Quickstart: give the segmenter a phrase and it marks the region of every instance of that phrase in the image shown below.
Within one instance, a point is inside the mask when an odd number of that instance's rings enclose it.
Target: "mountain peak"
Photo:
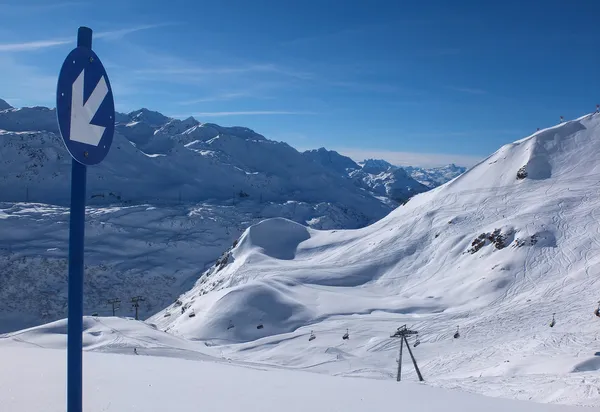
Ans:
[[[310,158],[313,161],[319,163],[329,169],[331,169],[339,173],[345,174],[348,170],[353,170],[360,169],[359,165],[354,162],[351,158],[340,154],[338,152],[322,147],[318,149],[308,150],[303,152],[303,156]]]
[[[11,109],[14,108],[4,100],[2,99],[0,99],[0,110],[4,110]]]
[[[159,112],[150,110],[146,108],[141,108],[141,109],[131,112],[128,115],[132,121],[142,121],[152,126],[159,127],[165,125],[171,119]]]
[[[362,167],[365,172],[372,174],[377,174],[386,171],[390,169],[396,169],[397,167],[386,161],[382,159],[366,159],[359,163]]]

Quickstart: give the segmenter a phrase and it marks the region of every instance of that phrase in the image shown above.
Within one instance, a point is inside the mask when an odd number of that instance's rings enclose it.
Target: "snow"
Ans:
[[[504,147],[462,175],[440,187],[418,195],[373,225],[355,230],[319,230],[303,228],[283,219],[266,220],[248,229],[236,244],[177,302],[149,319],[160,329],[184,338],[211,342],[237,361],[259,362],[336,375],[392,379],[398,344],[388,335],[403,324],[420,331],[421,345],[414,350],[426,380],[432,385],[449,388],[459,387],[484,394],[553,403],[593,405],[600,404],[600,385],[597,341],[600,321],[593,313],[600,294],[600,214],[600,115],[593,114],[552,127]],[[349,342],[340,338],[347,328],[351,335]],[[526,178],[516,178],[522,167],[528,172]],[[552,329],[548,326],[554,312],[557,323]],[[458,325],[462,337],[452,339]],[[317,338],[309,343],[308,336],[313,330]]]
[[[361,378],[352,379],[292,371],[266,365],[233,362],[219,355],[217,348],[176,338],[137,321],[118,318],[86,318],[84,322],[83,385],[83,408],[89,412],[112,411],[148,412],[198,408],[199,404],[204,410],[273,412],[283,410],[291,412],[320,411],[342,411],[346,412],[389,409],[399,407],[422,411],[522,411],[532,412],[559,411],[572,412],[599,409],[548,405],[489,398],[454,390],[442,389],[409,382],[379,381]],[[0,403],[4,412],[19,412],[27,410],[64,411],[66,400],[65,320],[0,337],[0,359],[4,373],[0,375]]]
[[[147,323],[112,317],[85,317],[86,391],[91,410],[168,410],[176,402],[197,406],[201,387],[203,405],[216,410],[240,410],[251,399],[259,410],[360,410],[398,407],[401,400],[418,410],[438,410],[454,404],[459,410],[577,410],[563,405],[600,406],[599,319],[593,314],[600,291],[600,214],[600,115],[588,115],[541,131],[503,147],[473,168],[443,185],[415,196],[414,181],[403,168],[389,168],[376,174],[356,169],[344,174],[339,166],[346,161],[332,153],[301,154],[285,143],[271,141],[251,130],[163,118],[146,109],[119,117],[114,145],[102,167],[89,168],[84,313],[111,314],[106,299],[121,297],[124,314],[130,314],[129,296],[143,295],[141,315]],[[0,150],[0,333],[50,321],[34,328],[0,336],[0,362],[10,372],[0,376],[0,403],[9,410],[64,410],[64,346],[66,299],[69,158],[56,134],[45,127],[54,111],[42,108],[0,110]],[[404,359],[401,385],[394,382],[399,343],[389,335],[403,324],[419,331],[420,346],[412,348],[427,384],[418,384],[409,359]],[[380,220],[391,209],[382,196],[401,197],[408,193],[412,198]],[[480,397],[466,392],[560,405],[543,405]],[[132,356],[132,348],[139,348],[141,356]],[[557,325],[548,327],[554,313]],[[452,338],[458,326],[461,337]],[[350,340],[340,338],[348,330]]]
[[[410,176],[414,179],[428,187],[434,188],[454,179],[468,170],[464,167],[453,164],[450,164],[443,167],[425,168],[409,166],[403,167]]]
[[[88,175],[88,204],[187,203],[211,201],[230,201],[242,193],[257,203],[268,202],[282,203],[290,200],[315,204],[323,202],[345,208],[349,216],[358,217],[356,225],[363,226],[386,215],[393,208],[343,177],[308,159],[287,144],[269,140],[247,128],[239,127],[223,127],[213,124],[200,124],[192,118],[181,121],[167,118],[159,113],[142,109],[127,115],[128,121],[118,123],[112,147],[106,159],[98,166],[90,169]],[[55,110],[43,108],[24,108],[0,111],[0,158],[5,159],[0,166],[0,201],[11,202],[15,201],[44,203],[67,206],[70,198],[69,186],[70,158],[57,132]]]
[[[349,178],[357,187],[361,187],[377,196],[389,199],[400,204],[405,202],[413,196],[419,193],[429,190],[429,188],[413,179],[402,169],[394,166],[382,160],[375,160],[371,159],[364,162],[362,168],[351,159],[334,151],[330,151],[324,148],[306,151],[302,154],[310,160],[323,166],[335,172],[341,176]]]
[[[274,142],[245,127],[223,127],[210,123],[201,124],[191,117],[184,120],[170,119],[157,112],[143,109],[127,114],[117,113],[116,135],[107,158],[99,165],[88,169],[87,188],[86,313],[107,313],[106,298],[143,294],[148,298],[141,309],[141,316],[146,317],[172,303],[178,295],[191,287],[198,278],[249,225],[270,217],[284,217],[312,227],[324,229],[362,227],[386,215],[395,205],[355,185],[348,179],[313,162],[285,143]],[[66,264],[68,241],[68,208],[70,197],[71,159],[57,133],[55,109],[35,107],[0,111],[0,230],[0,286],[0,318],[0,332],[18,329],[64,317],[66,313]]]
[[[358,218],[336,206],[321,203],[313,204],[292,201],[281,204],[268,202],[258,204],[251,201],[240,201],[234,205],[207,203],[172,205],[120,205],[88,207],[86,211],[86,274],[84,286],[84,309],[87,315],[95,312],[106,315],[111,312],[105,300],[114,297],[125,299],[139,294],[147,297],[140,309],[140,316],[147,317],[172,303],[178,295],[190,288],[198,278],[243,232],[246,227],[265,218],[281,216],[298,221],[311,223],[315,228],[354,227]],[[0,203],[0,333],[19,329],[66,316],[67,294],[68,216],[69,211],[66,207],[33,203]],[[129,304],[123,304],[122,314],[132,314]]]

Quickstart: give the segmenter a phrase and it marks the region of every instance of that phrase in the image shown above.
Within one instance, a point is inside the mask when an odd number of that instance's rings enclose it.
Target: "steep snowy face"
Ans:
[[[385,375],[389,366],[371,352],[382,351],[393,343],[373,337],[405,322],[424,333],[419,361],[438,371],[460,378],[483,375],[498,376],[517,369],[529,374],[550,363],[554,371],[576,371],[594,360],[593,351],[581,358],[579,353],[593,344],[599,321],[592,316],[600,294],[600,159],[600,115],[589,115],[542,131],[506,146],[448,184],[416,196],[373,225],[358,230],[322,231],[306,228],[282,219],[267,220],[246,230],[234,247],[223,255],[189,292],[151,319],[160,328],[185,337],[222,342],[257,342],[240,347],[239,357],[249,350],[255,358],[277,358],[280,363],[297,362],[314,349],[305,342],[309,329],[325,335],[348,328],[361,334],[355,346],[372,348],[363,353],[371,361],[355,360],[359,364]],[[519,355],[507,367],[505,356],[519,346]],[[294,352],[276,352],[273,345],[294,345]],[[449,345],[458,324],[462,338]],[[563,337],[578,343],[556,347]],[[558,325],[552,329],[547,326],[555,312]],[[290,333],[283,338],[274,336],[283,332]],[[539,358],[542,351],[552,359]]]

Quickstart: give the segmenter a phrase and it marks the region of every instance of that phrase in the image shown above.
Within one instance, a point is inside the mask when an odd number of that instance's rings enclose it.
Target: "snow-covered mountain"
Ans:
[[[341,174],[347,175],[351,171],[360,169],[360,166],[354,162],[351,158],[340,154],[338,152],[321,147],[321,148],[303,152],[304,156],[324,166]]]
[[[143,109],[126,115],[120,114],[113,145],[105,161],[95,167],[89,168],[88,183],[88,204],[161,202],[166,203],[213,201],[234,201],[239,197],[259,203],[295,201],[313,203],[327,202],[347,208],[352,216],[362,216],[357,225],[363,225],[381,218],[390,211],[390,207],[334,172],[308,159],[287,144],[269,140],[249,129],[240,127],[223,127],[207,123],[202,124],[192,118],[184,120],[170,119],[156,112]],[[70,159],[57,133],[55,110],[37,107],[0,110],[0,154],[4,160],[0,166],[0,201],[29,201],[68,206]]]
[[[403,167],[412,178],[430,188],[434,188],[443,184],[455,178],[464,173],[467,169],[466,167],[458,166],[454,164],[450,164],[442,167],[425,168],[409,166]]]
[[[414,351],[422,372],[430,384],[535,401],[597,405],[600,363],[597,342],[600,319],[594,315],[600,293],[600,115],[593,114],[549,128],[505,146],[451,182],[413,198],[381,220],[363,229],[318,231],[285,219],[268,219],[250,227],[197,283],[171,305],[148,320],[161,329],[185,338],[202,340],[219,347],[228,356],[243,362],[248,360],[349,376],[365,376],[390,379],[399,344],[388,335],[404,323],[419,332],[419,345]],[[350,340],[342,340],[343,333],[349,332]],[[407,379],[416,379],[411,370]]]
[[[87,187],[87,223],[85,305],[86,313],[107,313],[106,300],[111,297],[127,298],[140,294],[146,297],[140,316],[146,317],[167,305],[191,286],[201,273],[250,225],[268,217],[284,217],[312,227],[325,229],[362,227],[386,215],[393,207],[332,170],[312,161],[285,143],[272,141],[247,128],[201,123],[192,118],[181,120],[168,118],[157,112],[143,109],[127,114],[118,114],[114,142],[108,156],[100,165],[88,168]],[[41,107],[0,110],[0,233],[0,332],[57,319],[64,316],[66,308],[66,276],[71,159],[58,134],[55,110]],[[124,313],[131,313],[128,305]]]
[[[430,189],[412,178],[401,168],[396,167],[382,160],[369,160],[361,167],[350,158],[342,155],[335,151],[328,150],[324,148],[316,150],[305,151],[303,155],[315,162],[339,174],[340,176],[347,177],[357,186],[363,188],[368,191],[381,198],[388,198],[397,203],[404,203],[413,196]]]
[[[467,168],[453,164],[439,167],[426,168],[414,166],[404,166],[400,167],[392,164],[382,159],[367,159],[359,163],[364,171],[370,174],[376,175],[385,172],[396,170],[400,168],[404,169],[410,177],[430,189],[441,185],[455,178],[465,172]]]
[[[371,174],[378,174],[387,171],[391,169],[397,169],[398,167],[382,159],[365,159],[359,163],[364,171]]]

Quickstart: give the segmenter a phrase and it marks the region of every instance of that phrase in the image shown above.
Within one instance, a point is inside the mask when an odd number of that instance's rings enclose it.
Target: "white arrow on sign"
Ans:
[[[88,100],[84,103],[84,76],[85,70],[84,68],[73,84],[72,89],[71,121],[70,128],[70,140],[95,146],[97,147],[104,133],[105,127],[91,124],[91,121],[108,93],[108,88],[104,76],[102,76]]]

